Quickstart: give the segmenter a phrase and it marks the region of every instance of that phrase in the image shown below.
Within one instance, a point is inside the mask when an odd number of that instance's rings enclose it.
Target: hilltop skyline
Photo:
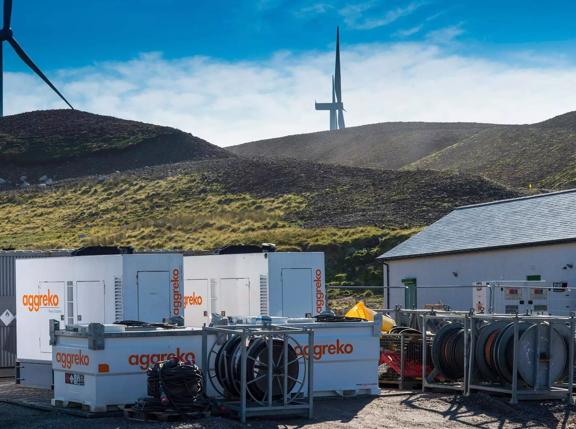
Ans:
[[[82,1],[62,0],[54,3],[15,0],[13,23],[19,41],[78,109],[177,127],[223,146],[270,137],[327,129],[324,116],[314,111],[313,102],[329,98],[336,24],[341,26],[343,88],[349,126],[388,121],[463,121],[509,123],[532,123],[576,108],[576,101],[567,96],[576,83],[576,39],[570,20],[576,5],[568,1],[534,2],[509,1],[504,5],[492,0],[479,3],[439,1],[330,1],[282,0],[190,2],[182,0]],[[6,114],[42,109],[64,107],[54,95],[7,53]]]

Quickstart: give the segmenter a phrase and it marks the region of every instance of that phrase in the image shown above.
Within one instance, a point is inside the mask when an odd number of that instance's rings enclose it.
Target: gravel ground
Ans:
[[[250,419],[248,426],[255,428],[309,428],[314,429],[357,428],[404,428],[425,427],[429,429],[442,429],[468,427],[490,428],[553,428],[560,427],[576,429],[576,416],[559,402],[542,403],[528,402],[513,406],[504,399],[498,399],[482,394],[476,394],[466,398],[457,395],[437,393],[403,393],[383,390],[379,397],[317,400],[314,420],[308,420],[301,418],[281,419]],[[212,428],[233,429],[242,427],[237,421],[218,417],[212,417],[193,422],[163,423],[135,422],[119,417],[97,418],[88,419],[67,415],[54,410],[44,411],[2,402],[17,397],[23,398],[28,395],[38,396],[38,391],[32,390],[25,391],[12,385],[0,385],[0,429],[19,429],[52,428],[63,429],[146,428],[150,429],[163,428]]]

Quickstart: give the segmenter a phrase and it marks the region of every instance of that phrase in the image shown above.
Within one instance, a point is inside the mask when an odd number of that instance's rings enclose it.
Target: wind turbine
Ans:
[[[3,19],[3,26],[0,32],[0,117],[3,117],[3,98],[4,94],[3,87],[3,52],[4,42],[8,42],[23,62],[31,69],[72,109],[75,109],[52,83],[34,62],[30,58],[23,49],[17,42],[14,37],[11,25],[12,8],[13,0],[4,0]]]
[[[315,103],[315,109],[319,111],[330,111],[330,130],[345,129],[344,108],[342,100],[341,79],[340,49],[339,34],[339,27],[337,27],[336,48],[335,73],[332,77],[332,102],[328,103]]]

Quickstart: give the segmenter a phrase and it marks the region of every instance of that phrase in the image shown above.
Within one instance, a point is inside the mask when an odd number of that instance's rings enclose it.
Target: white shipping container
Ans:
[[[186,326],[199,327],[211,322],[213,314],[228,316],[270,316],[301,317],[320,314],[326,308],[324,252],[266,252],[261,253],[191,256],[184,256],[184,313]]]
[[[16,260],[17,332],[17,361],[19,382],[26,385],[51,386],[51,346],[49,340],[49,319],[59,320],[61,327],[73,324],[94,322],[103,323],[112,323],[123,320],[137,320],[149,322],[160,322],[165,318],[182,315],[182,255],[176,254],[157,253],[153,254],[124,254]]]

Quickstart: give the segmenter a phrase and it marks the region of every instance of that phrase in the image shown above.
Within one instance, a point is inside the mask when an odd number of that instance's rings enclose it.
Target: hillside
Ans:
[[[498,127],[483,131],[443,150],[428,156],[407,166],[406,169],[431,169],[459,171],[474,174],[480,174],[510,185],[524,188],[531,184],[535,186],[556,189],[576,187],[576,112],[571,112],[537,124],[516,126]]]
[[[351,281],[361,284],[380,284],[382,269],[374,260],[375,256],[447,213],[453,206],[516,196],[516,192],[478,177],[426,171],[394,172],[288,161],[270,161],[230,158],[151,167],[107,176],[65,181],[51,188],[40,188],[0,193],[0,248],[69,248],[91,244],[112,244],[131,245],[138,248],[177,249],[208,251],[225,244],[275,242],[283,249],[305,250],[318,248],[327,252],[329,280],[343,283]]]
[[[243,156],[259,156],[274,159],[284,159],[288,158],[359,167],[371,167],[387,169],[398,169],[421,158],[455,144],[462,140],[494,126],[490,124],[466,123],[447,123],[399,122],[397,123],[383,123],[347,128],[343,130],[327,131],[289,136],[247,143],[226,148],[236,154]]]
[[[72,110],[50,110],[31,112],[0,118],[0,178],[16,183],[21,176],[27,176],[30,183],[35,183],[42,175],[57,179],[95,174],[102,174],[147,166],[181,161],[229,157],[231,154],[199,138],[175,129]]]
[[[480,175],[507,185],[524,189],[531,185],[536,188],[563,189],[576,186],[576,112],[571,112],[540,123],[525,125],[506,125],[442,123],[385,123],[349,128],[344,130],[298,135],[249,143],[229,148],[234,153],[245,156],[260,156],[273,159],[292,158],[352,166],[410,170],[424,169],[445,170]]]

